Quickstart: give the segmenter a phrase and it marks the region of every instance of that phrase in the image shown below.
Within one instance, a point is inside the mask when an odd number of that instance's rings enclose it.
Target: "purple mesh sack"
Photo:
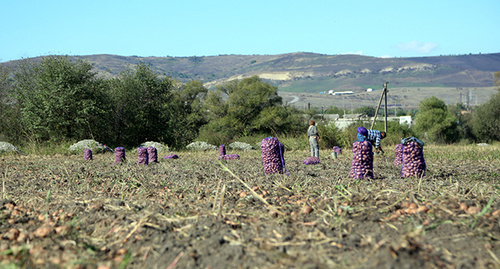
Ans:
[[[87,161],[93,160],[92,150],[90,149],[84,149],[84,160]]]
[[[364,127],[360,126],[362,127],[358,127],[357,130],[358,133],[366,137],[367,135],[368,137],[368,130]]]
[[[355,179],[370,178],[374,178],[373,169],[373,159],[372,144],[367,141],[357,141],[353,143],[353,157],[351,165],[350,176]]]
[[[398,166],[403,164],[403,144],[400,143],[395,146],[395,156],[394,165],[396,165]]]
[[[125,153],[125,149],[122,147],[119,147],[115,148],[115,164],[117,164],[126,161]]]
[[[227,154],[225,155],[221,156],[223,157],[219,157],[219,159],[226,160],[231,160],[238,159],[241,157],[237,154]]]
[[[320,159],[318,157],[312,156],[311,157],[307,157],[304,161],[303,164],[309,165],[313,165],[318,164],[320,163]]]
[[[262,161],[264,169],[265,174],[279,173],[282,174],[285,166],[284,156],[284,146],[279,141],[276,137],[269,137],[261,140],[261,151]]]
[[[166,155],[168,156],[163,157],[163,159],[177,159],[179,158],[178,155],[171,153],[173,154]]]
[[[158,163],[157,151],[158,150],[154,147],[151,146],[147,148],[148,158],[149,158],[148,161],[150,163]]]
[[[148,156],[148,152],[147,148],[143,147],[139,147],[138,149],[137,147],[138,157],[138,164],[141,164],[148,165],[149,158]]]
[[[423,148],[416,142],[412,141],[407,143],[403,147],[403,156],[402,154],[403,165],[401,169],[401,177],[410,177],[415,176],[419,178],[425,176],[426,165],[423,152]]]
[[[342,154],[342,149],[340,147],[336,146],[335,145],[332,149],[334,150],[332,151],[338,154]]]
[[[219,146],[219,158],[218,158],[219,160],[222,159],[223,156],[227,154],[226,153],[225,144],[224,146],[223,144]]]

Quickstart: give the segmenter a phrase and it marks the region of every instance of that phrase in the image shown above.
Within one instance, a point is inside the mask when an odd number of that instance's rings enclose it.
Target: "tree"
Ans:
[[[473,114],[469,113],[462,114],[462,111],[468,110],[467,109],[465,105],[461,103],[458,103],[454,105],[449,105],[447,106],[448,110],[457,120],[457,126],[460,138],[462,139],[471,140],[475,140],[475,135],[473,134],[473,130],[472,121],[473,123],[472,115]]]
[[[490,100],[477,108],[473,116],[473,131],[474,133],[480,141],[500,141],[500,88],[499,92],[493,95]]]
[[[173,96],[169,103],[170,108],[174,110],[178,115],[169,119],[170,126],[175,126],[170,130],[170,134],[169,138],[171,145],[175,145],[175,147],[182,147],[193,141],[198,136],[199,130],[203,125],[207,123],[206,117],[203,116],[204,113],[203,108],[203,103],[207,96],[208,89],[204,87],[202,82],[198,80],[193,80],[174,89]]]
[[[415,121],[415,132],[426,139],[430,141],[442,143],[449,143],[457,141],[459,137],[457,127],[457,119],[448,111],[445,103],[441,100],[433,96],[433,97],[423,99],[419,105],[419,111],[416,116]]]
[[[10,77],[10,69],[4,65],[0,65],[0,133],[0,141],[6,141],[14,143],[19,143],[22,137],[22,125],[19,119],[21,115],[20,114],[19,105],[16,99],[15,99],[10,96],[12,91],[11,87],[12,85]]]
[[[354,109],[353,113],[358,113],[363,114],[369,117],[373,117],[375,115],[376,109],[374,107],[368,106],[363,106],[365,107],[361,107]]]
[[[217,88],[216,91],[209,92],[203,106],[208,123],[201,128],[199,139],[214,143],[225,143],[237,137],[263,133],[276,135],[291,130],[298,130],[301,126],[300,118],[294,114],[295,110],[290,107],[283,107],[282,102],[282,98],[278,95],[276,87],[264,82],[259,77],[255,76],[241,80],[233,80]]]
[[[133,147],[147,141],[156,141],[170,143],[169,136],[171,128],[174,128],[169,120],[175,117],[178,113],[174,107],[169,106],[171,100],[173,96],[173,81],[168,78],[162,79],[148,64],[142,63],[137,65],[134,69],[128,69],[122,72],[119,77],[111,80],[110,83],[109,95],[112,101],[112,142],[117,145]]]
[[[325,111],[325,114],[335,114],[342,115],[344,114],[344,110],[337,108],[339,107],[334,106],[329,108]]]
[[[494,76],[494,85],[498,87],[500,87],[500,71],[499,71],[495,73]]]
[[[92,124],[102,117],[104,110],[101,106],[103,102],[102,98],[101,81],[92,70],[92,64],[79,60],[72,61],[68,57],[58,56],[51,56],[42,59],[40,63],[25,61],[15,75],[14,86],[14,92],[20,106],[21,119],[26,128],[36,139],[47,140],[51,139],[70,138],[80,139],[92,136]]]

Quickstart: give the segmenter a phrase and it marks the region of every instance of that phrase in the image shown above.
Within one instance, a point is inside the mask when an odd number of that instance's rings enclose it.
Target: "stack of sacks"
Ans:
[[[90,149],[84,149],[84,160],[87,161],[93,160],[92,150]]]
[[[423,147],[417,142],[413,141],[409,141],[404,144],[403,149],[403,155],[402,157],[403,161],[403,165],[401,169],[401,177],[410,177],[415,176],[419,178],[425,176],[426,165],[423,153]]]
[[[394,165],[396,165],[398,166],[403,164],[403,144],[400,143],[395,146],[395,156]]]
[[[163,157],[163,159],[177,159],[179,158],[178,155],[171,153],[173,154],[166,155],[168,156]]]
[[[115,164],[117,164],[125,161],[126,160],[125,155],[125,149],[122,147],[118,147],[116,148],[115,149]]]
[[[366,141],[357,141],[353,143],[353,156],[350,173],[351,178],[359,179],[366,178],[374,178],[373,169],[373,157],[372,146],[370,142]]]
[[[261,151],[262,161],[264,169],[265,174],[269,174],[278,173],[282,174],[285,166],[284,156],[284,146],[279,141],[276,137],[269,137],[261,140]]]
[[[228,160],[239,159],[240,156],[236,154],[226,154],[226,152],[225,145],[220,145],[219,148],[219,160]]]
[[[340,147],[336,146],[333,147],[333,152],[337,153],[338,154],[342,154],[342,149]]]
[[[158,163],[157,150],[155,147],[149,146],[147,149],[148,157],[149,159],[148,158],[149,163]]]
[[[318,164],[320,163],[320,159],[318,157],[312,156],[311,157],[307,157],[304,161],[303,164],[310,165]]]
[[[138,164],[141,164],[148,165],[149,158],[148,156],[148,152],[147,148],[143,147],[139,147],[138,149],[137,147],[138,155]]]

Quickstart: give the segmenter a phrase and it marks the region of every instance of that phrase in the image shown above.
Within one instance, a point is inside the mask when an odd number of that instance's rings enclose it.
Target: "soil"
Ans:
[[[427,172],[424,178],[400,178],[400,167],[393,164],[394,155],[376,156],[374,163],[375,179],[350,179],[349,174],[352,154],[345,153],[334,159],[329,156],[330,152],[321,151],[321,163],[317,165],[302,165],[308,152],[294,151],[285,154],[288,176],[279,174],[264,175],[259,151],[239,152],[240,159],[218,162],[218,152],[200,153],[181,152],[178,159],[162,160],[147,166],[137,164],[136,157],[129,157],[129,162],[115,165],[113,154],[96,154],[93,161],[84,161],[82,156],[24,156],[14,155],[0,156],[0,170],[3,184],[0,214],[0,262],[2,266],[37,268],[500,268],[500,181],[500,160],[456,160],[441,158],[427,159]]]

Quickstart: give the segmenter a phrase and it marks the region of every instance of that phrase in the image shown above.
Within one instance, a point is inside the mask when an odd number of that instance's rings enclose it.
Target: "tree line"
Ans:
[[[204,141],[217,145],[248,137],[283,136],[300,138],[304,136],[307,122],[303,115],[314,116],[311,111],[300,110],[284,104],[275,86],[263,81],[258,76],[227,82],[213,90],[209,90],[198,80],[182,83],[159,73],[149,64],[142,63],[125,70],[113,78],[100,77],[91,64],[83,60],[74,60],[64,56],[48,56],[37,62],[25,59],[15,68],[0,67],[0,140],[20,144],[30,142],[46,142],[66,140],[75,141],[92,138],[112,146],[134,147],[146,141],[162,142],[173,148],[181,148],[195,140]],[[443,101],[433,97],[422,100],[416,115],[414,126],[398,135],[415,135],[432,142],[451,143],[465,139],[471,141],[500,141],[500,93],[496,93],[487,103],[477,107],[471,114],[461,114],[461,104],[447,106]],[[323,147],[351,143],[350,134],[336,129],[333,125],[320,124],[320,129],[323,133]],[[495,74],[495,84],[500,87],[500,71]],[[360,112],[372,110],[369,108],[359,108]]]

